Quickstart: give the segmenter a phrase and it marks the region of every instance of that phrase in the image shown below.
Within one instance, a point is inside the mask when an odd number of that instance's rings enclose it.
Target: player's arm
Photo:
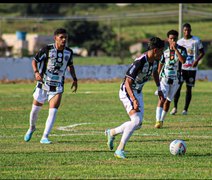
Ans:
[[[178,57],[179,60],[182,64],[185,63],[186,59],[179,51],[177,47],[177,44],[174,40],[172,43],[171,41],[170,47],[173,47],[173,49]]]
[[[44,61],[44,65],[47,60],[48,46],[46,46],[44,47],[37,52],[35,56],[32,60],[32,67],[34,72],[35,78],[36,80],[41,82],[44,83],[43,80],[43,76],[41,72],[39,72],[38,65],[38,63],[40,63]]]
[[[138,101],[135,97],[132,89],[132,84],[134,80],[128,77],[126,77],[125,84],[126,90],[128,94],[133,102],[133,106],[136,111],[139,111],[138,107],[139,107]]]
[[[32,66],[34,73],[34,74],[36,81],[39,81],[43,82],[43,79],[41,75],[38,70],[37,66],[37,62],[34,58],[32,61]]]
[[[163,64],[159,62],[158,67],[158,73],[159,75],[161,71],[164,64]]]
[[[192,66],[195,67],[196,67],[201,59],[202,59],[205,54],[204,48],[200,48],[202,49],[199,49],[199,55],[195,61],[194,61]]]
[[[78,81],[76,76],[75,69],[73,65],[69,65],[68,68],[71,75],[73,79],[73,83],[72,84],[71,89],[74,88],[73,91],[74,92],[76,92],[78,87]]]
[[[161,101],[165,101],[163,93],[161,90],[159,76],[159,74],[157,70],[153,71],[153,77],[157,87],[158,87],[158,95],[161,100]]]

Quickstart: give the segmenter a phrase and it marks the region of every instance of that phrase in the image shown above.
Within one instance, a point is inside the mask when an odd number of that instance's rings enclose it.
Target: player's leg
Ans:
[[[192,95],[192,87],[187,85],[186,86],[186,91],[185,104],[184,109],[182,113],[184,115],[186,115],[188,110],[189,105],[191,101]]]
[[[50,141],[49,141],[48,137],[51,131],[55,121],[58,109],[59,108],[62,97],[62,93],[58,93],[60,94],[53,95],[49,101],[49,112],[48,117],[46,121],[45,128],[43,134],[43,135],[40,142],[44,144],[49,144],[52,142]]]
[[[170,106],[171,101],[167,99],[166,100],[163,107],[163,111],[162,112],[160,121],[164,122],[165,118]]]
[[[117,157],[120,158],[124,158],[126,157],[124,151],[126,144],[132,135],[134,131],[141,128],[142,124],[143,117],[144,111],[143,97],[142,92],[138,93],[135,91],[134,90],[134,94],[139,103],[139,110],[138,112],[133,108],[131,100],[127,96],[125,100],[121,99],[126,110],[129,115],[130,119],[130,121],[124,123],[120,126],[116,128],[115,127],[115,132],[118,133],[122,133],[122,136],[118,147],[114,154],[116,158]],[[128,102],[125,101],[129,100],[128,101]]]
[[[162,114],[164,105],[164,101],[163,103],[158,97],[158,103],[156,109],[156,122],[154,127],[157,128],[161,128],[163,125],[163,121],[161,119]],[[169,91],[169,83],[168,85],[165,78],[162,78],[160,82],[161,86],[161,89],[163,93],[165,100],[167,96]]]
[[[174,106],[171,112],[170,113],[171,115],[175,115],[177,113],[178,103],[180,96],[181,90],[183,83],[181,83],[177,91],[176,92],[175,96],[174,97]]]
[[[130,115],[130,117],[131,121],[126,122],[119,127],[118,126],[115,130],[116,132],[120,131],[117,129],[121,128],[119,129],[123,130],[122,136],[118,147],[114,154],[115,156],[116,157],[121,158],[125,158],[125,154],[124,151],[126,144],[132,135],[134,131],[141,128],[142,124],[142,122],[143,116],[141,112],[136,112],[135,110],[134,114]]]
[[[160,121],[163,109],[164,103],[162,102],[161,101],[158,97],[158,104],[156,108],[156,121],[155,128],[159,128],[162,127],[162,122]]]
[[[119,134],[123,133],[125,126],[125,124],[127,124],[130,122],[126,122],[124,123],[119,126],[114,128],[108,129],[105,130],[105,134],[107,137],[107,145],[110,150],[112,150],[114,147],[114,143],[113,145],[115,138],[115,136]],[[120,99],[123,104],[123,105],[126,109],[126,111],[131,111],[129,110],[133,109],[132,103],[129,97],[126,96],[126,92],[120,88],[119,93],[119,97]]]
[[[186,91],[185,102],[184,109],[182,113],[183,115],[187,115],[188,110],[192,97],[192,86],[193,88],[195,84],[196,72],[197,71],[188,71],[189,80],[187,81],[186,82]]]
[[[180,83],[179,81],[179,85],[178,89],[175,94],[174,99],[174,106],[171,112],[170,113],[171,115],[175,115],[177,112],[178,106],[178,102],[180,97],[182,86],[185,80],[186,82],[188,78],[188,74],[186,70],[182,70],[182,75],[183,81],[182,79]]]
[[[33,134],[36,129],[36,122],[38,118],[38,114],[42,107],[42,106],[44,103],[46,99],[46,92],[39,88],[36,88],[33,94],[34,100],[33,99],[32,109],[31,107],[29,122],[30,126],[24,137],[24,139],[26,142],[30,141],[31,138]]]

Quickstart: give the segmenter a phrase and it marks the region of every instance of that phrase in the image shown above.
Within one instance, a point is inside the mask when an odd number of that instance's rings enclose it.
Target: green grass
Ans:
[[[135,42],[144,38],[147,38],[145,34],[149,34],[157,36],[163,39],[167,39],[166,33],[170,30],[173,29],[179,31],[179,26],[178,22],[174,23],[173,23],[163,22],[165,23],[158,24],[135,26],[137,25],[121,27],[121,35],[125,36],[127,40],[128,39],[135,39]],[[212,25],[212,21],[202,22],[204,21],[194,22],[186,21],[189,22],[191,24],[192,28],[192,34],[201,38],[201,40],[206,40],[204,41],[212,40],[212,38],[209,34],[210,30],[209,26],[210,28]],[[117,27],[115,30],[118,31]],[[185,20],[184,23],[186,22]]]
[[[211,179],[212,175],[211,167],[212,131],[212,124],[211,120],[212,114],[212,97],[211,95],[212,83],[208,82],[197,81],[196,86],[193,90],[193,98],[189,109],[189,113],[186,117],[180,114],[184,105],[185,91],[185,84],[183,87],[179,104],[179,113],[174,116],[167,114],[163,129],[154,129],[155,117],[155,110],[157,102],[157,98],[154,94],[156,87],[152,81],[147,83],[143,88],[145,107],[144,119],[142,129],[135,131],[126,147],[127,159],[116,159],[113,155],[114,151],[109,151],[106,145],[106,138],[104,135],[104,129],[115,127],[129,119],[118,97],[119,87],[121,80],[109,82],[91,82],[79,80],[79,88],[77,94],[71,93],[70,86],[70,82],[66,83],[61,106],[58,112],[57,118],[49,138],[54,142],[50,145],[44,145],[39,143],[48,113],[48,104],[44,105],[40,113],[37,123],[37,129],[30,142],[26,143],[23,139],[29,125],[29,114],[31,109],[32,97],[32,93],[35,83],[27,83],[0,84],[0,162],[1,174],[0,179]],[[187,145],[187,151],[185,156],[174,156],[169,153],[169,143],[175,139],[184,139]],[[75,127],[67,127],[65,132],[57,128],[72,125],[81,124]],[[115,142],[115,149],[117,146],[121,136],[117,136]]]
[[[88,66],[95,65],[118,65],[123,64],[127,65],[132,63],[133,61],[133,59],[129,57],[122,60],[118,57],[109,57],[105,56],[97,57],[82,57],[76,56],[78,57],[74,57],[74,65],[84,65],[82,66],[86,65]]]

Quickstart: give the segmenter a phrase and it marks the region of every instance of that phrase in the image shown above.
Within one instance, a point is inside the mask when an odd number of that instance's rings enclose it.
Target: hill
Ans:
[[[17,30],[23,30],[29,33],[37,33],[47,35],[51,35],[53,29],[59,26],[63,26],[64,22],[69,21],[80,21],[85,19],[89,21],[98,21],[99,23],[103,23],[113,27],[116,33],[125,39],[134,41],[145,38],[151,35],[156,35],[162,38],[166,38],[166,32],[171,29],[179,30],[179,3],[173,3],[132,3],[125,6],[119,6],[114,3],[105,3],[101,4],[97,3],[57,3],[58,9],[55,9],[55,14],[53,13],[55,3],[51,3],[51,7],[52,9],[51,14],[41,9],[37,10],[38,14],[32,10],[39,6],[35,4],[30,5],[26,3],[0,3],[1,27],[1,33],[13,33]],[[190,22],[192,26],[192,33],[201,37],[202,40],[212,40],[211,28],[212,24],[212,4],[208,3],[192,3],[188,4],[184,3],[182,10],[182,17],[183,15],[182,23],[186,22]]]

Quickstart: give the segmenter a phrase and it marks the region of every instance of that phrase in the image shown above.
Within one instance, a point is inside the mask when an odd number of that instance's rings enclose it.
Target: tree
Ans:
[[[64,25],[68,32],[69,40],[68,39],[69,46],[76,46],[86,48],[88,51],[89,55],[93,55],[91,54],[97,55],[97,51],[100,50],[107,54],[107,55],[111,55],[113,50],[117,43],[115,42],[116,40],[116,35],[114,31],[113,31],[111,27],[105,25],[101,25],[97,22],[89,22],[85,20],[81,21],[74,21],[66,22]]]
[[[44,15],[42,16],[47,15],[59,15],[60,5],[60,3],[28,3],[21,5],[23,4],[18,5],[18,7],[20,10],[22,15],[38,15],[36,16]]]

